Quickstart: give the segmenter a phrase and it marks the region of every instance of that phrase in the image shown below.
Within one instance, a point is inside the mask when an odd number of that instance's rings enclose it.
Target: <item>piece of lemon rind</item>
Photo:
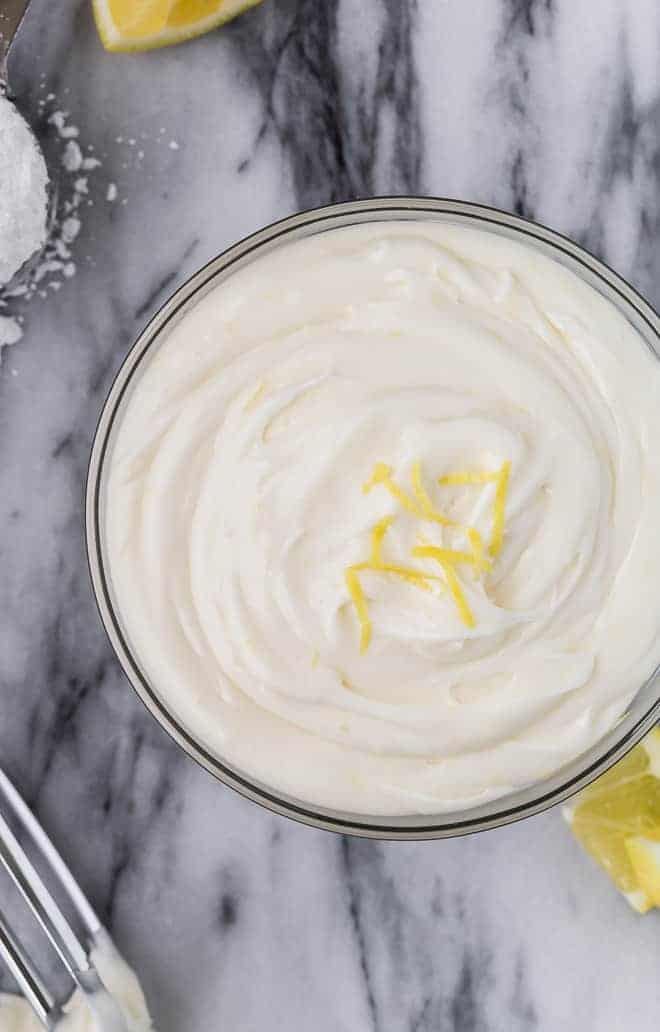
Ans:
[[[656,726],[646,737],[641,744],[649,760],[649,773],[660,780],[660,727]]]
[[[93,0],[93,8],[99,35],[105,49],[110,52],[119,53],[134,53],[162,48],[184,42],[202,35],[226,23],[261,2],[261,0],[239,0],[235,2],[229,1],[212,14],[189,25],[181,25],[164,29],[154,34],[142,36],[128,36],[118,30],[112,18],[107,0]]]
[[[660,841],[649,839],[643,836],[629,836],[624,843],[628,857],[633,868],[640,892],[648,903],[647,909],[660,906]]]

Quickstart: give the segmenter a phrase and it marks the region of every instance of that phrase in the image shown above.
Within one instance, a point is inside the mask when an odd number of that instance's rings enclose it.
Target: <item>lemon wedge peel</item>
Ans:
[[[647,838],[643,836],[631,836],[625,840],[624,844],[647,908],[660,907],[660,841]]]
[[[229,21],[261,1],[259,0],[156,0],[141,0],[137,3],[133,0],[93,0],[93,9],[99,35],[106,50],[113,52],[133,52],[149,50],[183,42],[203,34]]]

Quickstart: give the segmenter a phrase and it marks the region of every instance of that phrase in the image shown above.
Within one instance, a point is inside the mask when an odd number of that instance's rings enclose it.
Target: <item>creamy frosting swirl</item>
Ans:
[[[400,223],[336,230],[274,250],[216,287],[179,322],[154,355],[133,391],[116,436],[106,494],[106,546],[112,586],[122,619],[145,673],[179,719],[225,762],[279,790],[318,805],[371,814],[438,812],[481,801],[542,778],[585,749],[612,726],[659,659],[660,553],[656,530],[660,513],[658,361],[616,309],[570,272],[523,244],[453,225]],[[454,568],[474,622],[466,626],[445,571],[421,546],[469,551],[468,526],[486,543],[492,537],[495,483],[438,483],[452,471],[498,471],[510,463],[502,548],[479,577],[468,562]],[[359,575],[372,627],[368,647],[360,650],[360,624],[345,572],[369,557],[375,524],[392,516],[381,544],[387,558],[430,577],[425,591],[413,578],[364,569]],[[381,484],[362,490],[377,463],[386,464],[397,487],[409,493],[415,469],[431,502],[453,525],[422,519]]]

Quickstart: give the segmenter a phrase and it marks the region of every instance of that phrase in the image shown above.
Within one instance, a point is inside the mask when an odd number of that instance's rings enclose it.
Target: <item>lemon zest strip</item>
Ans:
[[[380,520],[371,530],[371,555],[368,561],[356,564],[353,568],[361,572],[369,570],[373,572],[392,573],[426,590],[430,590],[429,580],[438,580],[439,578],[399,563],[385,562],[382,555],[382,543],[386,533],[396,517],[388,516]]]
[[[413,490],[416,500],[425,518],[436,522],[444,526],[456,526],[455,522],[446,517],[436,510],[431,500],[423,485],[421,461],[417,460],[412,467],[411,475]]]
[[[388,516],[379,521],[371,530],[371,553],[370,560],[347,567],[345,574],[345,581],[360,624],[360,652],[365,652],[369,645],[372,635],[372,627],[367,600],[358,574],[367,571],[395,575],[423,590],[431,591],[430,581],[440,581],[438,577],[395,563],[387,563],[382,558],[382,542],[395,516]]]
[[[392,478],[392,468],[384,463],[376,463],[371,476],[362,486],[363,493],[369,493],[374,486],[383,485],[403,508],[420,518],[465,531],[471,552],[425,545],[413,549],[413,556],[432,558],[439,563],[462,622],[471,629],[477,623],[465,596],[460,580],[456,572],[456,566],[464,564],[472,566],[476,577],[492,568],[491,560],[484,558],[484,546],[482,536],[476,528],[459,524],[447,518],[435,508],[424,486],[421,461],[417,460],[412,467],[411,476],[414,498],[407,494]],[[391,515],[380,520],[371,530],[371,550],[369,560],[349,567],[345,571],[346,584],[360,624],[360,652],[365,652],[371,642],[372,628],[367,600],[358,573],[368,571],[394,574],[426,591],[432,590],[429,582],[441,579],[401,564],[384,562],[382,551],[383,540],[395,517]],[[496,484],[493,506],[493,522],[488,551],[491,556],[498,556],[503,544],[506,504],[511,462],[506,460],[498,472],[479,472],[459,471],[447,474],[437,480],[439,484],[451,486]]]
[[[372,633],[372,628],[368,606],[356,567],[348,567],[345,572],[345,581],[357,615],[360,626],[360,652],[364,653],[370,644]]]
[[[420,462],[415,462],[412,471],[412,479],[415,498],[410,497],[392,478],[392,468],[383,463],[376,463],[371,477],[362,486],[363,493],[369,493],[374,486],[381,485],[408,511],[419,518],[439,523],[443,526],[456,526],[456,524],[435,509],[431,500],[423,487]]]
[[[478,530],[472,527],[467,527],[466,534],[471,548],[475,563],[475,576],[478,576],[479,571],[483,568],[484,557],[483,556],[483,540]]]
[[[382,558],[382,543],[386,533],[394,519],[394,516],[387,516],[378,522],[373,528],[371,534],[371,554],[370,563],[375,568],[382,568],[384,562]]]
[[[377,569],[369,567],[374,572],[391,573],[427,591],[431,590],[429,580],[440,580],[436,576],[424,573],[402,565],[393,563],[388,563]]]
[[[511,461],[505,461],[497,475],[497,484],[493,508],[493,525],[489,551],[492,556],[496,556],[500,553],[503,542],[506,502],[511,465]]]
[[[461,620],[465,626],[472,628],[476,625],[476,621],[467,601],[453,562],[442,558],[437,555],[432,555],[441,566]],[[434,552],[441,552],[446,550],[422,547],[413,550],[413,554],[428,554]]]
[[[454,568],[451,563],[442,562],[441,565],[447,579],[448,585],[458,610],[461,621],[469,628],[473,628],[477,622],[468,604],[459,580]]]
[[[395,575],[427,591],[432,590],[429,581],[436,581],[440,579],[433,575],[425,573],[394,563],[384,563],[380,566],[376,567],[370,561],[366,561],[349,568],[359,572],[386,573]]]
[[[447,474],[438,479],[438,484],[446,486],[497,484],[493,504],[493,522],[490,542],[488,548],[489,553],[493,556],[497,556],[502,550],[504,530],[506,502],[511,465],[511,461],[505,461],[499,470],[495,472],[479,472],[459,471]],[[476,555],[476,548],[468,530],[468,537]]]
[[[473,472],[461,471],[444,475],[437,480],[439,484],[445,486],[476,485],[481,485],[497,481],[499,473],[483,472]]]
[[[420,515],[418,507],[414,500],[409,497],[392,479],[392,468],[382,463],[376,463],[371,478],[364,483],[361,490],[366,494],[370,492],[373,487],[382,484],[397,501],[406,509],[416,515]]]

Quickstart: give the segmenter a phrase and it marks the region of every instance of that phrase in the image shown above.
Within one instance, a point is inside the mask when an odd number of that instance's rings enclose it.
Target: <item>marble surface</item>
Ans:
[[[90,176],[73,253],[77,276],[15,308],[25,319],[25,335],[0,368],[0,758],[37,810],[142,979],[160,1032],[213,1032],[217,1029],[409,1032],[655,1031],[660,1011],[660,918],[635,916],[574,844],[556,811],[485,836],[441,843],[384,844],[332,837],[276,818],[222,788],[177,750],[130,691],[106,643],[91,597],[83,545],[83,484],[91,439],[103,397],[134,335],[177,283],[224,246],[263,224],[305,206],[383,192],[419,192],[484,201],[538,218],[583,242],[660,303],[660,8],[654,0],[271,0],[227,28],[180,48],[133,57],[105,55],[97,41],[87,0],[34,0],[9,66],[19,104],[43,138],[63,197],[70,186],[50,112],[62,108],[103,163]],[[117,200],[106,200],[109,184],[117,184]]]

